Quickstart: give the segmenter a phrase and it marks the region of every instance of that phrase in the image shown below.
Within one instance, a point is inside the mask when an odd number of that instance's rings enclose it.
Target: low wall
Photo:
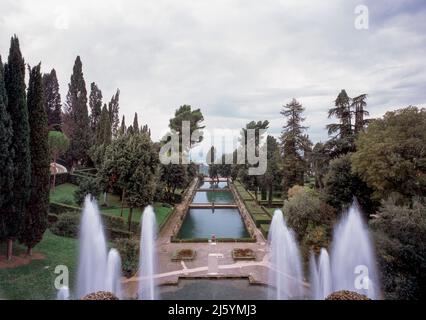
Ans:
[[[254,220],[253,219],[251,215],[248,211],[243,200],[241,199],[239,194],[235,188],[234,184],[230,184],[230,189],[234,196],[235,202],[238,206],[247,230],[252,237],[258,239],[264,239],[264,237],[263,233],[259,231]]]

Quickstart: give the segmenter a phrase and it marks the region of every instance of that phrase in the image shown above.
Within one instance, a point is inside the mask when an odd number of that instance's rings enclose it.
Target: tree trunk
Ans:
[[[125,196],[125,189],[122,190],[121,208],[120,217],[124,216],[123,215],[124,202]]]
[[[7,259],[8,261],[11,260],[13,253],[13,240],[11,239],[7,239]]]
[[[263,186],[262,185],[261,192],[261,200],[267,200],[267,189]]]
[[[129,211],[128,220],[128,231],[131,231],[131,226],[133,211],[133,207],[130,207]]]
[[[272,205],[273,195],[273,187],[272,182],[269,186],[268,203],[269,207],[273,206]]]
[[[27,247],[27,254],[28,256],[32,256],[32,248],[31,247]]]

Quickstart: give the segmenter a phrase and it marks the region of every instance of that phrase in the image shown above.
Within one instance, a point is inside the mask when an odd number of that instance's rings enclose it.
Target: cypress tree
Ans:
[[[87,93],[82,70],[82,63],[79,56],[77,56],[73,69],[69,85],[69,90],[67,94],[67,105],[68,121],[70,121],[69,128],[70,144],[69,157],[73,165],[77,162],[84,162],[88,160],[87,152],[90,146],[90,137],[89,120],[87,104]]]
[[[135,114],[133,122],[133,133],[139,133],[138,117],[137,113],[135,111]]]
[[[62,121],[62,111],[61,98],[59,90],[59,86],[57,78],[55,69],[52,69],[51,72],[43,75],[44,100],[44,104],[48,119],[48,125],[51,130],[61,131]]]
[[[31,254],[32,249],[42,238],[47,226],[47,219],[49,204],[49,157],[48,134],[48,123],[47,116],[43,101],[43,83],[39,64],[30,70],[30,76],[27,100],[30,129],[31,170],[30,197],[28,203],[23,225],[19,239],[21,243],[25,244],[28,249],[28,254]]]
[[[91,83],[91,90],[89,98],[90,116],[90,126],[92,130],[92,133],[95,133],[97,129],[99,121],[100,121],[102,109],[102,93],[101,91],[97,86],[95,82]]]
[[[120,91],[121,90],[117,89],[116,94],[112,96],[110,103],[109,101],[108,109],[110,116],[111,129],[112,131],[113,137],[117,137],[119,128],[120,121],[119,120],[119,99]]]
[[[8,101],[8,112],[11,117],[13,133],[12,141],[13,159],[14,166],[13,199],[5,210],[5,223],[7,231],[8,247],[7,254],[7,258],[10,259],[12,255],[12,244],[14,239],[18,237],[24,217],[30,189],[31,168],[31,164],[29,140],[30,132],[25,90],[25,64],[20,49],[18,37],[14,36],[11,40],[11,45],[9,53],[8,62],[5,68],[5,84]]]
[[[110,144],[111,142],[112,135],[111,130],[111,126],[109,114],[106,104],[104,104],[103,108],[102,108],[100,120],[98,124],[98,127],[96,133],[96,141],[97,145],[106,144]]]
[[[12,138],[12,127],[11,118],[7,110],[7,98],[4,81],[4,72],[2,60],[0,55],[0,173],[1,177],[0,182],[0,241],[7,239],[6,217],[5,212],[8,204],[12,197],[13,177],[13,156],[11,148]]]
[[[126,132],[125,116],[123,114],[120,130],[120,135],[124,135]]]

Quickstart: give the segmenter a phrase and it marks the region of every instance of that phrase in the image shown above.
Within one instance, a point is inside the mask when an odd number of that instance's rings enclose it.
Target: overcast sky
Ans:
[[[41,61],[44,73],[56,68],[64,101],[75,57],[81,55],[87,89],[94,80],[102,90],[105,100],[109,100],[117,88],[121,89],[120,112],[125,115],[128,124],[132,121],[134,112],[138,112],[140,124],[148,123],[156,140],[166,132],[169,119],[179,105],[188,104],[202,109],[207,128],[238,129],[251,120],[271,120],[270,133],[275,135],[279,133],[284,122],[279,113],[281,106],[295,97],[306,107],[306,123],[310,137],[315,142],[326,139],[327,110],[341,89],[345,88],[350,96],[369,93],[368,108],[373,116],[380,116],[386,111],[409,105],[426,105],[426,2],[422,0],[402,0],[382,1],[378,0],[276,1],[227,0],[211,1],[117,1],[0,0],[0,53],[5,61],[11,35],[18,34],[25,61],[33,65]],[[369,30],[356,30],[354,23],[356,17],[355,8],[362,4],[369,8]]]

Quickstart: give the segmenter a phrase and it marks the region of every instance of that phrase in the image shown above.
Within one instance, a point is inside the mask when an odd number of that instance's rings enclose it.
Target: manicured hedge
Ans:
[[[55,182],[55,186],[57,186],[61,184],[67,183],[69,179],[69,173],[67,172],[65,173],[60,173],[56,174]],[[52,185],[54,177],[54,176],[52,173],[50,176],[50,185]]]
[[[260,229],[264,237],[267,239],[269,231],[270,225],[271,224],[261,224],[260,227]]]
[[[108,229],[106,230],[107,236],[109,240],[127,239],[131,239],[133,235],[133,233],[125,230],[117,229],[111,228],[113,229]]]
[[[271,204],[273,208],[274,207],[282,207],[284,202],[284,200],[273,200]],[[258,202],[262,205],[268,206],[269,205],[269,201],[267,200],[261,200]]]
[[[258,214],[266,214],[264,210],[255,202],[253,201],[249,202],[246,202],[245,204],[247,209],[252,216]]]
[[[252,216],[255,222],[257,227],[259,227],[263,224],[269,224],[271,222],[271,218],[268,215],[264,214],[256,214]]]
[[[48,224],[49,228],[51,226],[58,221],[59,216],[58,215],[49,213],[48,216]]]
[[[50,228],[51,232],[59,236],[74,238],[77,238],[79,230],[80,219],[80,215],[73,212],[67,212],[69,213],[64,213],[58,216],[56,223],[52,224]]]
[[[127,220],[122,217],[117,216],[113,216],[102,214],[102,216],[101,214],[102,220],[106,229],[112,229],[127,230],[128,228]]]
[[[80,183],[78,182],[82,179],[87,179],[88,176],[83,174],[78,174],[72,173],[74,174],[69,174],[69,177],[68,182],[72,184],[79,185]]]
[[[54,202],[50,202],[49,207],[49,213],[56,214],[61,214],[65,212],[71,212],[69,211],[76,212],[80,212],[81,209],[78,207],[61,203]]]
[[[238,193],[240,197],[244,202],[249,201],[253,201],[254,199],[252,195],[248,192],[240,182],[236,181],[234,182],[234,186]]]

